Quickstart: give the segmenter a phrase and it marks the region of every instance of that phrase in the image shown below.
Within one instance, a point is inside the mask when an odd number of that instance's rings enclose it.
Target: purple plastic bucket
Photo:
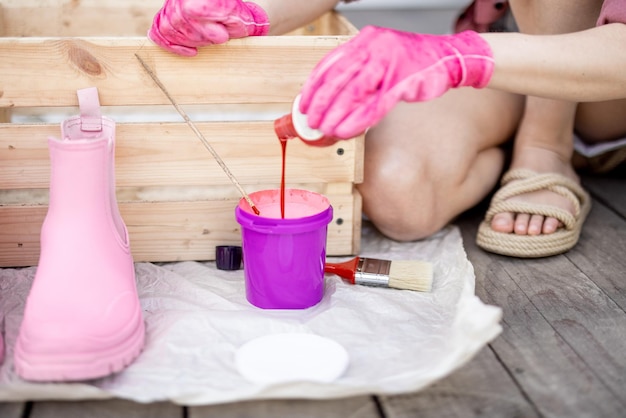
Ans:
[[[280,189],[270,189],[253,193],[249,196],[259,211],[260,215],[254,213],[245,199],[241,199],[235,210],[236,219],[241,226],[246,296],[248,301],[255,306],[266,309],[304,309],[315,305],[320,302],[324,294],[324,271],[326,247],[327,227],[333,216],[332,206],[326,197],[320,194],[300,189],[285,189],[285,219],[280,216]]]

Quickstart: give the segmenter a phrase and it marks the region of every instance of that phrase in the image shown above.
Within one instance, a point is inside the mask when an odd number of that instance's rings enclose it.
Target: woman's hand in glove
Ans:
[[[398,101],[412,102],[426,101],[443,95],[448,89],[465,86],[480,88],[487,86],[493,72],[494,62],[489,44],[475,32],[467,31],[452,35],[434,35],[418,34],[368,26],[351,40],[332,51],[317,65],[303,87],[300,105],[300,110],[307,115],[309,127],[321,130],[325,135],[340,138],[349,138],[360,134],[381,120]]]
[[[148,35],[151,40],[168,51],[185,56],[196,56],[198,47],[207,45],[224,43],[233,38],[240,38],[248,36],[259,36],[266,35],[269,31],[270,24],[266,12],[255,3],[238,0],[166,0],[162,8],[155,16]]]

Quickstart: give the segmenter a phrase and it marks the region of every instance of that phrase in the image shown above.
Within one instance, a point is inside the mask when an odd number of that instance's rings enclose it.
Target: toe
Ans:
[[[514,220],[514,215],[511,213],[499,213],[494,216],[491,223],[491,227],[495,232],[509,233],[513,232]]]
[[[543,224],[543,228],[542,232],[545,234],[550,234],[555,232],[561,225],[561,224],[558,220],[554,218],[550,217],[546,218]]]
[[[528,228],[530,220],[530,215],[528,214],[521,213],[516,215],[515,219],[514,228],[514,232],[519,235],[526,235],[528,232]]]
[[[542,233],[542,229],[544,228],[544,217],[545,216],[533,214],[535,215],[530,216],[530,220],[528,226],[527,234],[530,235],[538,235]]]

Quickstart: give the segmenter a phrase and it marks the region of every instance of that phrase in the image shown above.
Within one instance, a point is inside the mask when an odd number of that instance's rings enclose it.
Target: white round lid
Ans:
[[[301,97],[299,94],[295,99],[293,103],[291,116],[293,125],[301,139],[311,141],[317,140],[321,139],[324,135],[321,131],[309,127],[306,114],[301,113],[299,109],[299,105]]]
[[[248,380],[254,383],[267,384],[272,384],[301,381],[328,383],[337,379],[346,371],[349,361],[349,357],[345,348],[333,340],[313,334],[301,333],[283,333],[268,335],[251,340],[240,347],[235,354],[235,361],[238,371]]]

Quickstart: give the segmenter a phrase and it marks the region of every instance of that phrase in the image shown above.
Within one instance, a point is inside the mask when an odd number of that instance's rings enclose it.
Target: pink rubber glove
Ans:
[[[325,135],[340,138],[349,138],[358,135],[381,120],[398,101],[414,102],[430,100],[442,95],[450,88],[465,86],[480,88],[487,85],[492,75],[494,63],[490,46],[475,32],[468,31],[453,35],[423,35],[369,26],[364,28],[356,37],[332,51],[317,65],[303,87],[300,106],[300,110],[307,115],[307,121],[311,128],[322,130]]]
[[[148,35],[151,40],[168,51],[185,56],[195,56],[197,52],[197,47],[224,43],[233,38],[267,35],[270,25],[266,12],[255,3],[238,0],[166,0],[163,7],[155,16]]]

